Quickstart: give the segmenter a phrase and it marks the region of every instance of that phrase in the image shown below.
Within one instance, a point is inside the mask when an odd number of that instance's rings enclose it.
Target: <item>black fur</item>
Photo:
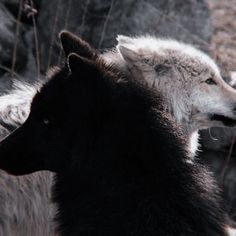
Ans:
[[[207,235],[218,236],[226,235],[224,230],[225,218],[218,192],[208,171],[200,164],[190,164],[185,149],[185,141],[162,107],[161,97],[144,83],[123,78],[113,68],[105,66],[99,58],[88,60],[71,53],[68,59],[70,73],[66,67],[56,73],[51,80],[45,84],[35,97],[32,103],[30,115],[24,124],[0,143],[0,167],[10,173],[16,175],[26,174],[40,170],[50,170],[56,172],[55,185],[53,191],[54,199],[59,208],[57,219],[59,226],[59,230],[62,235],[95,236],[127,235],[142,236],[146,235],[165,236],[203,236]]]

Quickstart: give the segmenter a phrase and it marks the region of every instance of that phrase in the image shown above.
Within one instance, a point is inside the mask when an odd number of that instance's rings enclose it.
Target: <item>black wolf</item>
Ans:
[[[67,62],[64,67],[58,69],[52,77],[42,87],[33,99],[29,115],[25,123],[2,141],[0,145],[0,168],[14,175],[22,175],[42,170],[48,170],[56,173],[55,184],[53,188],[53,197],[59,209],[56,219],[59,225],[58,231],[63,235],[95,236],[126,235],[142,236],[147,235],[168,236],[166,235],[197,236],[209,235],[220,236],[225,235],[226,220],[218,190],[207,170],[199,164],[188,162],[189,158],[185,146],[186,141],[162,106],[162,99],[159,93],[143,80],[130,79],[122,75],[114,68],[105,64],[102,58],[97,55],[88,44],[80,40],[77,44],[84,49],[80,55],[73,53],[68,53]],[[68,52],[74,49],[68,40],[67,34],[62,35],[63,48]]]

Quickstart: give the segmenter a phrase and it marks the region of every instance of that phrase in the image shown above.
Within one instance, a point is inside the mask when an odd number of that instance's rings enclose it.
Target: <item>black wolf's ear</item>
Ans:
[[[70,70],[72,74],[75,73],[81,73],[81,74],[85,72],[90,70],[93,63],[89,60],[78,55],[79,54],[74,53],[70,53],[67,58],[67,63]]]
[[[98,53],[96,50],[91,47],[88,43],[77,36],[67,31],[62,31],[59,35],[63,49],[65,53],[66,57],[71,53],[76,53],[81,56],[85,58],[92,59],[96,57],[97,57]]]

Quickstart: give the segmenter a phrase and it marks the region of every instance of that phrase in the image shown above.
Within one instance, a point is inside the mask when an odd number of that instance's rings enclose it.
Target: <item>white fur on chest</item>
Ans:
[[[188,150],[192,159],[195,157],[196,153],[199,149],[199,144],[198,139],[199,141],[199,135],[198,131],[194,131],[196,132],[193,132],[188,140]]]

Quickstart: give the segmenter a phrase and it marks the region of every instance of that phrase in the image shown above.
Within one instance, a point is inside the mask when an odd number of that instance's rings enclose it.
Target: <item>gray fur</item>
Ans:
[[[5,236],[51,236],[55,235],[54,224],[52,224],[56,211],[55,205],[51,201],[51,189],[53,177],[52,173],[44,171],[24,176],[17,177],[6,174],[2,169],[0,172],[0,184],[1,188],[0,195],[0,235]]]

